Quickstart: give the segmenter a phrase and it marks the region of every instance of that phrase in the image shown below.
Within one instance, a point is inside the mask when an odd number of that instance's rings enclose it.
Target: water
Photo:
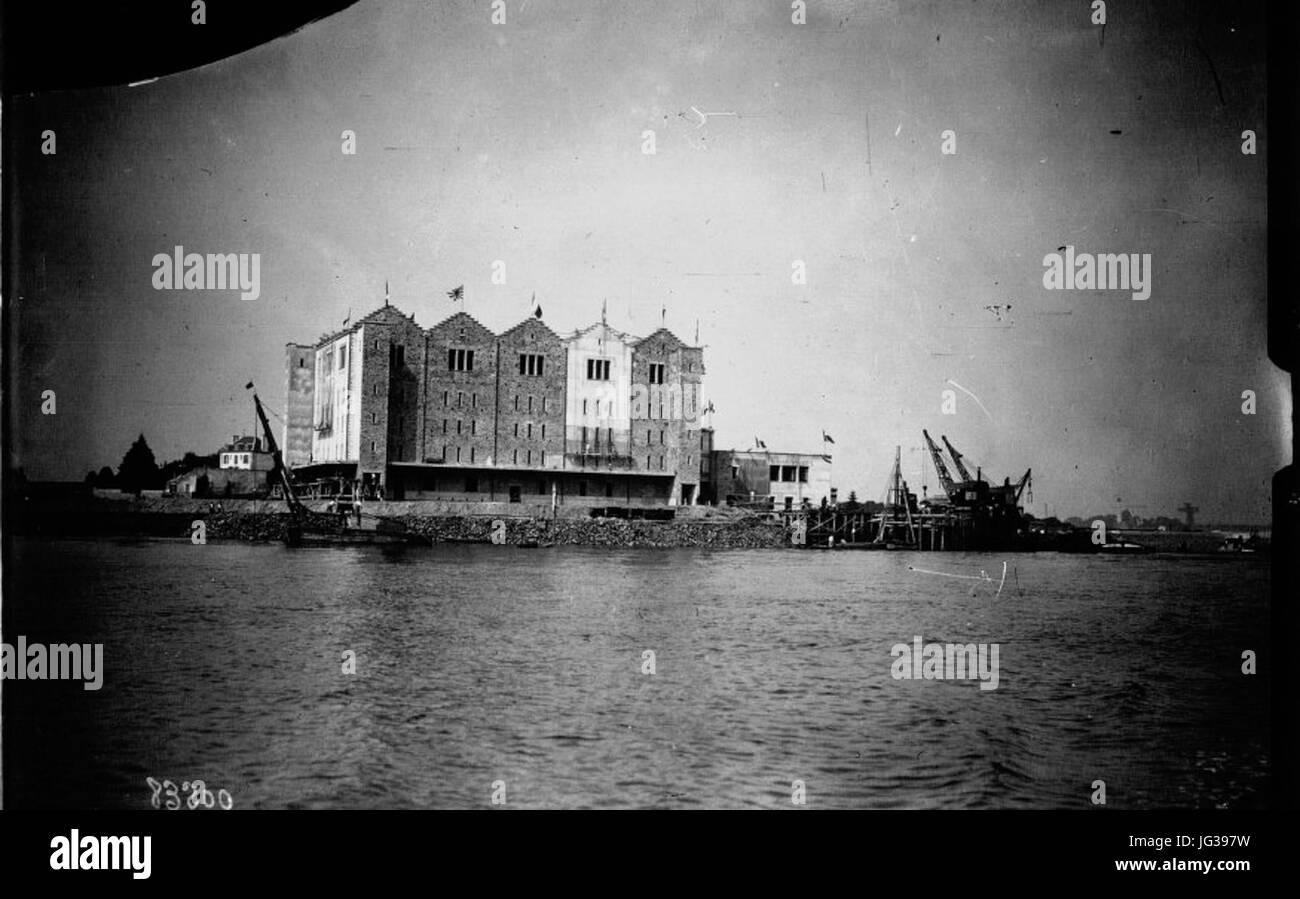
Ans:
[[[1105,780],[1108,808],[1256,807],[1265,804],[1269,738],[1266,676],[1240,673],[1243,648],[1267,655],[1268,571],[1261,561],[1209,562],[1039,554],[1013,556],[852,552],[554,549],[451,545],[393,553],[376,548],[288,549],[278,546],[173,542],[18,541],[9,563],[5,642],[104,642],[105,686],[94,693],[73,682],[5,682],[6,807],[148,808],[148,777],[226,788],[238,808],[487,807],[497,780],[510,807],[792,807],[792,781],[804,781],[808,806],[856,808],[1088,808],[1094,780]],[[927,642],[1000,643],[999,687],[982,692],[975,681],[894,680],[890,647],[919,635]],[[908,567],[993,576],[993,585],[908,571]],[[344,650],[356,652],[356,675],[342,674]],[[642,674],[642,651],[655,652],[655,674]],[[1010,565],[1001,596],[993,596],[1004,559]]]

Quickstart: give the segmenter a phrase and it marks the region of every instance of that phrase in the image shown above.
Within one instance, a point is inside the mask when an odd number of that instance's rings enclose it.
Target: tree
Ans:
[[[119,489],[137,493],[143,489],[157,489],[161,483],[159,469],[154,456],[142,433],[125,455],[119,469]]]
[[[102,488],[112,488],[116,482],[116,478],[110,466],[103,466],[97,474],[96,479],[95,486]]]

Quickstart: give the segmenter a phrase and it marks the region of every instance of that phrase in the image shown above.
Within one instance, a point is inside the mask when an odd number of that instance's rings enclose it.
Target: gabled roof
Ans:
[[[385,305],[378,308],[348,325],[333,332],[322,335],[314,344],[317,348],[326,343],[331,342],[346,334],[353,333],[364,323],[395,324],[406,320],[415,325],[414,316],[401,313],[397,308],[390,305]]]
[[[540,319],[533,316],[529,316],[513,327],[503,332],[500,336],[503,339],[509,337],[517,332],[521,333],[529,329],[535,330],[540,328],[548,335],[556,340],[562,340],[559,336]]]
[[[428,329],[429,333],[444,331],[458,326],[472,328],[489,338],[495,339],[496,335],[489,329],[472,316],[466,312],[460,311],[452,315]]]
[[[663,343],[668,343],[673,344],[673,349],[684,348],[695,349],[687,344],[665,327],[661,327],[647,337],[637,342],[638,346],[657,341]]]
[[[608,339],[614,339],[629,344],[634,344],[641,339],[635,336],[618,330],[600,322],[597,322],[587,327],[575,330],[566,340],[573,340],[588,334],[597,329],[605,329],[606,333]]]

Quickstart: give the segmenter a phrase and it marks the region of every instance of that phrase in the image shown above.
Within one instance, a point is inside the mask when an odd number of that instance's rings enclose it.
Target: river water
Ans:
[[[1267,665],[1254,677],[1241,673],[1243,649],[1267,656],[1268,569],[1262,561],[1223,562],[1087,556],[768,550],[626,550],[448,545],[398,551],[159,541],[17,541],[8,563],[4,642],[103,642],[105,675],[99,692],[65,681],[5,681],[4,709],[6,808],[148,808],[155,791],[145,778],[226,789],[236,808],[488,808],[493,797],[520,808],[725,807],[792,808],[796,780],[810,808],[1089,808],[1097,779],[1105,782],[1107,808],[1258,808],[1266,800],[1269,744]],[[999,644],[998,688],[981,691],[978,680],[894,679],[891,646],[922,642]]]

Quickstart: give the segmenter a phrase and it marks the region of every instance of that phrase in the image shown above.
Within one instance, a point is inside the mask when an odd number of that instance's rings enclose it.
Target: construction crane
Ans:
[[[1031,475],[1032,469],[1028,469],[1025,474],[1016,485],[1014,489],[1015,503],[1019,506],[1021,497],[1027,484],[1031,484]],[[1031,503],[1032,501],[1032,485],[1030,489]]]
[[[962,462],[963,456],[952,445],[944,435],[941,435],[941,439],[947,448],[960,475],[965,482],[976,480],[971,477],[969,472]]]
[[[937,475],[943,488],[949,499],[956,499],[959,491],[953,480],[938,448],[927,431],[923,430],[923,435],[932,458]]]

